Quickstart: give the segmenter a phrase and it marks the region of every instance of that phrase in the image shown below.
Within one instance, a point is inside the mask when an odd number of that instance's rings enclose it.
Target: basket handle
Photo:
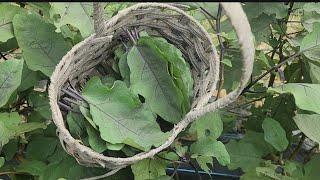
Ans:
[[[98,35],[98,37],[102,36],[105,28],[106,23],[105,22],[103,17],[104,13],[103,14],[104,10],[102,4],[101,6],[101,1],[100,3],[98,2],[93,2],[93,13],[94,29],[97,37]]]

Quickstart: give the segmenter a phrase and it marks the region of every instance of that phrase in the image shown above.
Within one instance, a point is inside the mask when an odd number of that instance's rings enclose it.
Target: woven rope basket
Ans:
[[[103,18],[103,9],[99,3],[94,3],[94,19],[95,33],[73,47],[62,59],[55,69],[51,77],[51,83],[49,89],[50,104],[52,112],[52,117],[54,122],[57,127],[57,134],[65,151],[76,158],[79,164],[91,167],[100,167],[112,169],[116,171],[124,167],[146,158],[151,158],[157,153],[170,146],[180,132],[184,130],[190,123],[206,113],[224,107],[234,101],[239,95],[251,76],[254,53],[253,37],[251,31],[247,18],[241,7],[240,3],[221,3],[222,6],[237,34],[243,61],[242,73],[242,77],[238,87],[226,96],[215,101],[211,102],[212,94],[216,89],[219,73],[219,59],[214,45],[209,35],[203,27],[194,18],[175,6],[169,4],[157,3],[139,3],[123,10],[106,22]],[[100,64],[107,63],[108,59],[112,58],[115,47],[121,43],[118,39],[124,34],[123,28],[131,29],[136,28],[139,30],[149,30],[155,34],[151,35],[161,36],[181,50],[185,59],[189,62],[195,83],[194,88],[194,96],[192,108],[179,123],[175,125],[171,131],[171,135],[164,144],[147,152],[143,152],[130,157],[124,158],[108,157],[96,152],[90,148],[83,145],[77,140],[73,138],[66,127],[65,118],[66,112],[59,107],[58,103],[64,94],[63,90],[69,87],[70,85],[77,88],[84,84],[87,78],[98,72],[94,68]]]

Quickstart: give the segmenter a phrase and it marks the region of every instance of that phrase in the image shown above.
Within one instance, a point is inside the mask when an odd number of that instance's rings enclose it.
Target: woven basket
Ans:
[[[73,47],[62,59],[55,69],[51,77],[51,83],[49,89],[50,104],[52,112],[52,117],[54,122],[57,127],[57,134],[65,151],[76,158],[79,164],[91,167],[100,167],[112,169],[116,171],[124,167],[146,158],[151,158],[156,154],[169,146],[174,141],[178,134],[182,131],[192,122],[206,113],[223,107],[236,100],[251,76],[254,52],[253,38],[247,18],[241,7],[240,3],[221,3],[225,12],[236,31],[243,59],[242,77],[238,87],[226,96],[213,102],[208,102],[216,88],[219,74],[219,59],[214,45],[208,33],[199,22],[182,10],[170,4],[156,3],[139,3],[123,10],[106,22],[103,19],[103,9],[99,3],[94,3],[94,21],[95,33]],[[194,89],[194,96],[192,108],[179,123],[175,125],[171,131],[171,135],[164,144],[147,152],[140,153],[132,157],[124,158],[108,157],[96,152],[90,148],[83,145],[77,140],[73,138],[66,127],[65,120],[65,116],[66,112],[61,109],[58,104],[60,99],[64,94],[63,90],[71,86],[78,88],[85,83],[86,79],[97,72],[95,68],[97,65],[102,64],[112,57],[116,46],[122,43],[118,40],[124,33],[123,28],[132,29],[134,27],[139,30],[150,30],[155,33],[153,35],[161,36],[181,50],[185,59],[190,63],[195,83]]]

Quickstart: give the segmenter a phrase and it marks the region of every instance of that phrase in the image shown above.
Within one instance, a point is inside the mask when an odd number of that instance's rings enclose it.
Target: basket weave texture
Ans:
[[[236,89],[224,97],[212,102],[212,95],[216,88],[219,77],[219,67],[220,61],[217,52],[209,34],[199,22],[179,8],[170,4],[158,3],[139,3],[123,10],[106,22],[103,18],[103,9],[99,3],[94,3],[94,19],[95,33],[73,47],[62,59],[55,69],[51,77],[51,83],[49,89],[49,95],[53,121],[57,127],[57,134],[65,151],[76,158],[79,164],[91,167],[101,167],[111,169],[115,172],[120,169],[145,158],[151,158],[156,154],[170,146],[180,132],[184,130],[189,124],[197,119],[204,114],[226,106],[236,100],[248,81],[252,71],[254,52],[253,38],[249,24],[245,14],[242,9],[240,3],[221,3],[222,6],[237,34],[241,52],[243,64],[240,84]],[[171,135],[164,144],[147,152],[143,152],[130,157],[124,158],[108,157],[98,153],[90,148],[83,145],[71,136],[66,126],[64,116],[65,112],[61,110],[58,104],[60,99],[64,94],[63,90],[71,86],[78,88],[85,83],[87,77],[91,76],[97,72],[95,67],[100,64],[107,63],[106,61],[111,58],[116,46],[121,43],[118,39],[125,35],[123,29],[131,29],[133,28],[140,30],[149,30],[156,36],[161,36],[180,49],[184,57],[190,64],[195,84],[194,87],[194,96],[191,110],[185,116],[171,131]]]

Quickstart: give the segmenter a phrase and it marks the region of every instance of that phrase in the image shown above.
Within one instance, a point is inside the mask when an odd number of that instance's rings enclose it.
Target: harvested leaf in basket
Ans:
[[[188,95],[193,94],[188,90],[192,89],[192,81],[191,74],[186,62],[182,58],[178,50],[169,50],[174,48],[164,41],[150,37],[142,37],[138,40],[137,45],[132,47],[127,56],[127,62],[130,69],[130,87],[134,92],[143,96],[150,107],[152,111],[156,113],[168,122],[175,123],[179,122],[189,108],[190,102]],[[183,79],[182,76],[186,76]]]
[[[83,96],[90,106],[90,113],[95,124],[98,126],[100,133],[102,139],[112,144],[116,144],[123,143],[142,150],[147,150],[151,148],[152,145],[157,146],[164,142],[164,141],[168,134],[162,132],[155,120],[155,116],[146,105],[140,102],[138,96],[133,94],[126,86],[124,82],[116,81],[111,88],[102,84],[101,80],[96,77],[92,77],[87,83],[82,93]]]

